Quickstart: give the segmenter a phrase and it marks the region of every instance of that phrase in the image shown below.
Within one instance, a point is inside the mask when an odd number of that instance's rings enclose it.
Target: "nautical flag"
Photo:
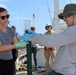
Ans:
[[[33,18],[35,18],[35,14],[33,14]]]

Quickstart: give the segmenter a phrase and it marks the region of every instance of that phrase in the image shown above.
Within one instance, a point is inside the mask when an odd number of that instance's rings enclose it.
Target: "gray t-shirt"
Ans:
[[[7,32],[5,33],[0,30],[0,41],[3,45],[8,44],[12,44],[12,39],[15,35],[15,33],[13,29],[9,27],[7,27]],[[5,60],[9,60],[13,58],[12,55],[12,51],[10,50],[8,51],[0,52],[0,59]]]

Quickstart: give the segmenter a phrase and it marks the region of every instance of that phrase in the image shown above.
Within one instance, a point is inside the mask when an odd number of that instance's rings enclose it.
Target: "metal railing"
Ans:
[[[26,45],[27,55],[27,75],[32,75],[32,54],[31,45],[31,41],[28,41],[30,42]]]

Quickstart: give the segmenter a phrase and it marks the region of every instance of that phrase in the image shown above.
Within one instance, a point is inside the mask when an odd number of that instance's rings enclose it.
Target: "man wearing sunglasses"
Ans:
[[[0,75],[15,75],[14,70],[15,72],[15,65],[13,60],[12,51],[10,50],[17,48],[15,49],[19,50],[19,48],[23,48],[26,47],[27,42],[23,41],[19,42],[17,41],[15,33],[13,29],[7,26],[9,17],[8,13],[6,9],[2,7],[0,7]],[[12,43],[13,41],[13,45]]]

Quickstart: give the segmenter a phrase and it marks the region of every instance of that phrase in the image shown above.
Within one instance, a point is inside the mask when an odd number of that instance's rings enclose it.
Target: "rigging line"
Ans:
[[[34,1],[33,4],[34,2],[33,7],[33,26],[36,26],[36,0],[32,0]]]
[[[51,22],[52,22],[51,14],[50,11],[48,3],[48,1],[46,0],[46,2],[48,9],[49,14]]]

